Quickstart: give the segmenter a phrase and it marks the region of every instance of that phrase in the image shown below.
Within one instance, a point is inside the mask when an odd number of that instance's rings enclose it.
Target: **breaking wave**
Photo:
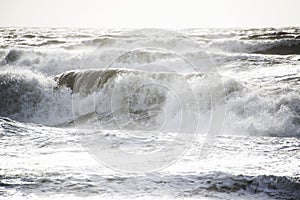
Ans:
[[[41,74],[36,74],[29,70],[19,69],[4,71],[0,72],[0,94],[1,98],[0,107],[1,116],[21,121],[38,123],[55,126],[72,122],[76,117],[90,119],[93,113],[96,114],[96,119],[104,123],[114,123],[114,112],[120,113],[120,121],[126,122],[130,116],[137,124],[145,124],[149,127],[154,127],[158,124],[161,124],[166,112],[171,113],[174,118],[182,111],[192,112],[191,120],[197,116],[202,120],[201,127],[206,130],[211,112],[211,92],[218,91],[218,86],[207,88],[207,84],[213,82],[209,75],[204,73],[188,73],[184,74],[178,73],[156,72],[113,68],[100,70],[85,70],[69,71],[55,77],[46,77]],[[264,96],[248,86],[233,79],[227,79],[223,77],[226,101],[226,117],[223,133],[236,134],[265,135],[275,136],[300,136],[300,98],[297,92],[283,93],[278,96],[276,91],[268,96]],[[177,96],[184,96],[185,100],[178,107],[177,97],[173,95],[174,90]],[[74,105],[74,100],[79,101],[78,108],[72,109],[72,100]],[[272,97],[277,94],[277,98]]]
[[[191,117],[198,116],[207,123],[212,109],[210,96],[212,92],[217,92],[219,86],[214,85],[214,80],[206,70],[211,68],[211,61],[208,55],[212,55],[224,74],[218,78],[222,79],[225,91],[226,119],[224,126],[224,132],[240,134],[288,136],[300,136],[300,100],[297,69],[281,78],[275,74],[272,81],[262,78],[255,79],[253,69],[260,68],[262,73],[274,73],[270,69],[275,65],[284,72],[286,65],[297,66],[299,58],[299,29],[291,28],[287,30],[246,30],[242,31],[222,30],[213,32],[202,30],[188,30],[182,32],[188,34],[177,34],[166,32],[143,30],[137,30],[129,32],[116,31],[109,34],[103,34],[81,31],[80,34],[75,31],[62,32],[60,36],[48,30],[40,30],[29,32],[25,30],[17,34],[17,29],[0,32],[8,40],[3,43],[0,51],[1,61],[0,83],[1,90],[0,115],[22,121],[53,125],[65,124],[73,121],[72,99],[76,98],[87,106],[74,116],[81,117],[96,113],[100,121],[112,120],[111,100],[115,100],[113,105],[121,111],[124,104],[132,117],[142,123],[160,123],[164,112],[174,113],[173,118],[180,110],[195,111]],[[127,51],[140,47],[163,47],[169,50],[174,51],[192,61],[201,71],[189,70],[185,63],[175,58],[168,52],[152,51],[142,49],[124,55]],[[169,89],[176,91],[176,95],[183,95],[186,99],[179,109],[176,98]],[[117,64],[109,69],[105,69],[113,59],[121,55]],[[135,65],[149,65],[154,67],[146,70],[136,70]],[[96,111],[89,108],[95,97],[97,98]],[[239,78],[240,74],[248,74],[253,79]],[[274,87],[267,87],[263,84],[269,81]],[[50,48],[45,49],[41,48],[38,44],[44,44]],[[166,66],[173,70],[166,70],[160,66]],[[226,76],[230,68],[231,76]],[[124,115],[124,121],[129,120]],[[294,54],[290,56],[276,56]],[[24,40],[22,45],[19,39]],[[267,56],[263,54],[276,54]],[[170,88],[162,87],[164,84]],[[212,85],[211,89],[206,87]]]
[[[69,71],[55,78],[59,88],[68,87],[72,89],[73,93],[79,93],[84,105],[90,105],[95,103],[94,96],[99,100],[96,109],[99,118],[104,118],[113,113],[111,106],[112,101],[117,101],[118,108],[128,104],[129,113],[139,119],[153,119],[153,115],[159,119],[159,113],[165,109],[172,113],[176,113],[180,110],[193,110],[198,113],[193,114],[202,116],[204,121],[208,119],[211,109],[210,90],[217,90],[217,87],[213,88],[207,88],[206,83],[211,84],[211,80],[207,74],[199,73],[178,74],[163,72],[153,72],[123,69],[107,69],[104,70]],[[300,99],[297,93],[292,93],[287,94],[283,93],[279,96],[275,92],[268,97],[257,93],[256,91],[232,79],[224,79],[223,83],[226,97],[226,119],[224,128],[224,132],[240,134],[284,136],[300,136]],[[170,92],[166,88],[160,87],[156,84],[152,85],[146,83],[154,83],[152,82],[179,88],[177,91],[178,95],[184,95],[188,100],[179,107],[174,106],[170,96]],[[88,106],[83,108],[84,113],[77,114],[79,117],[96,111]],[[190,96],[186,92],[189,88],[194,94]],[[124,116],[124,119],[128,120],[128,116]],[[276,100],[272,95],[277,95]]]
[[[55,92],[54,88],[56,84],[54,80],[45,77],[34,73],[32,71],[19,69],[13,69],[15,70],[2,71],[0,74],[0,95],[1,99],[0,106],[0,115],[3,117],[7,117],[18,120],[17,121],[39,123],[49,125],[57,125],[68,121],[72,119],[71,110],[71,93],[66,88],[60,92]]]

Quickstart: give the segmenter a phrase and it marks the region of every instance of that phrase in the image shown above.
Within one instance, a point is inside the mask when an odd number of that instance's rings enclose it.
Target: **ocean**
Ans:
[[[143,29],[25,28],[3,27],[0,32],[0,199],[284,199],[300,199],[300,27],[247,29],[243,28],[221,29],[187,29],[179,30]]]

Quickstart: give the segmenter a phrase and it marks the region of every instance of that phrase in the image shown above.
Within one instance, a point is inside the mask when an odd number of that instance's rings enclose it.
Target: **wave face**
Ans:
[[[198,117],[206,124],[211,114],[211,93],[217,92],[219,87],[223,88],[225,97],[226,115],[223,132],[230,134],[263,135],[272,136],[300,136],[299,85],[299,41],[300,30],[296,27],[278,29],[225,29],[190,29],[177,32],[157,30],[101,30],[79,29],[35,29],[1,28],[0,35],[7,39],[1,43],[0,53],[1,81],[1,92],[0,115],[21,121],[53,125],[67,124],[79,117],[84,118],[95,112],[102,123],[113,120],[112,114],[117,110],[111,110],[111,100],[116,100],[114,107],[120,108],[124,103],[132,118],[151,127],[162,123],[164,112],[174,113],[173,118],[180,112],[181,108],[175,106],[176,99],[169,90],[158,85],[166,85],[181,95],[186,96],[183,109]],[[97,96],[96,110],[81,108],[73,117],[72,101],[76,95],[89,106]],[[210,71],[216,64],[222,84],[216,85]],[[173,53],[179,54],[195,65],[196,70],[177,56]],[[125,121],[128,116],[124,115],[121,120]]]

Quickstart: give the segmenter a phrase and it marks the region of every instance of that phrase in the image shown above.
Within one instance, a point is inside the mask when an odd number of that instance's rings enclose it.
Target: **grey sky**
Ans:
[[[133,28],[156,27],[165,28],[210,27],[251,27],[296,26],[300,25],[300,0],[0,0],[0,26],[39,26],[62,27],[92,27],[115,28]]]

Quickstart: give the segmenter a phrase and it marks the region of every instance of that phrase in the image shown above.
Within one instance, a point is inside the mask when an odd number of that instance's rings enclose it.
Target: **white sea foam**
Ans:
[[[299,52],[298,54],[300,28],[266,29],[192,29],[177,32],[145,29],[139,30],[54,29],[44,28],[0,28],[0,81],[0,135],[1,139],[0,164],[0,198],[13,199],[80,199],[86,198],[117,199],[183,199],[297,199],[299,195],[299,149],[300,123]],[[78,127],[87,133],[96,132],[98,140],[92,140],[100,149],[102,142],[110,142],[103,152],[118,149],[132,153],[148,155],[173,141],[174,135],[182,133],[181,139],[189,138],[196,125],[196,136],[183,154],[168,167],[158,172],[139,174],[123,174],[97,164],[81,145],[85,143],[78,136]],[[213,110],[224,103],[226,107],[223,128],[219,135],[207,135]],[[152,159],[144,165],[155,166]],[[209,153],[203,156],[203,151],[208,149]],[[111,161],[112,155],[106,154]],[[185,122],[180,124],[183,116]]]

